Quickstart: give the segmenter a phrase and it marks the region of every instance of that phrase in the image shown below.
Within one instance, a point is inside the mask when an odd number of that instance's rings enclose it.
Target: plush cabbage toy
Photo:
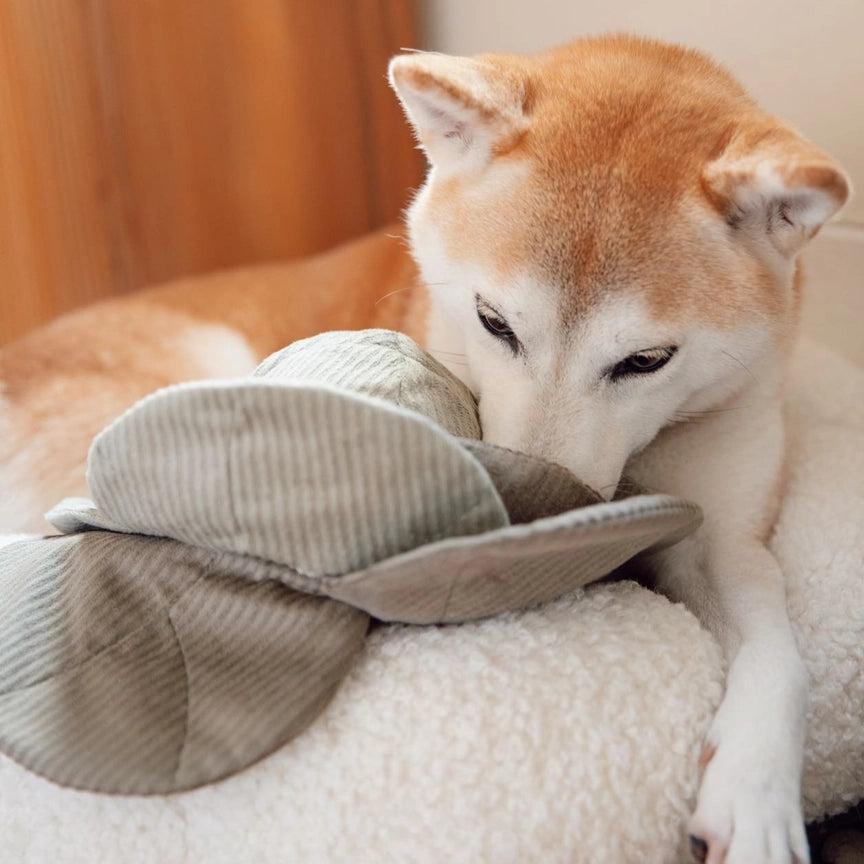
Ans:
[[[699,507],[673,496],[637,494],[607,502],[558,465],[483,443],[472,393],[407,337],[388,331],[330,333],[294,344],[266,360],[249,378],[188,383],[161,390],[136,405],[95,438],[87,468],[93,500],[65,500],[48,515],[62,535],[17,543],[0,550],[0,749],[30,769],[59,783],[92,790],[126,793],[160,793],[190,788],[233,774],[291,739],[319,715],[361,650],[372,619],[423,624],[463,621],[538,604],[602,577],[647,548],[677,541],[700,524]]]

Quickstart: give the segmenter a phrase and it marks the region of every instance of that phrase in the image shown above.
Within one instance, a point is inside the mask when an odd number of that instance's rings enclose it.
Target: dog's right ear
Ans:
[[[395,57],[389,65],[389,78],[415,131],[418,140],[432,165],[445,175],[481,170],[497,152],[509,148],[528,126],[524,111],[525,85],[517,74],[487,59],[455,57],[436,53],[414,53]]]
[[[850,183],[843,171],[824,153],[789,128],[769,117],[755,113],[743,117],[722,154],[705,168],[702,179],[708,197],[730,226],[787,257],[793,257],[822,225],[842,207],[850,193]]]

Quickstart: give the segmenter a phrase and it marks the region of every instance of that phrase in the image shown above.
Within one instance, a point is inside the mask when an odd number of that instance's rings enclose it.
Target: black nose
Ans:
[[[691,853],[694,859],[701,864],[706,861],[708,850],[708,846],[706,842],[700,838],[690,835],[690,843]]]

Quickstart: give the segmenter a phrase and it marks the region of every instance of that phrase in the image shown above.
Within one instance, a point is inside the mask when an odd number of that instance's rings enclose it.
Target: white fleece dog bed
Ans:
[[[0,861],[96,864],[159,864],[387,862],[590,862],[594,864],[664,864],[686,860],[686,826],[698,783],[697,759],[705,732],[722,692],[721,652],[689,612],[631,583],[595,585],[534,610],[468,624],[437,627],[385,626],[370,634],[365,652],[322,717],[291,744],[241,774],[200,790],[166,797],[110,797],[59,788],[0,757]],[[789,483],[773,546],[789,581],[790,607],[811,679],[811,708],[803,801],[808,819],[841,811],[864,794],[864,371],[812,345],[797,356],[789,399]]]

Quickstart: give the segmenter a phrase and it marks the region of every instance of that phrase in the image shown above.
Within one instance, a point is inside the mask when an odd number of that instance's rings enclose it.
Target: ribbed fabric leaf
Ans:
[[[698,506],[672,496],[643,495],[620,501],[600,504],[470,538],[450,538],[392,558],[350,576],[322,580],[322,588],[333,597],[363,609],[381,620],[421,624],[464,621],[531,606],[554,598],[606,576],[636,554],[662,543],[671,543],[691,532],[702,520]]]
[[[272,580],[254,582],[223,570],[227,558],[169,540],[94,532],[46,541],[26,541],[3,549],[0,582],[4,625],[21,620],[22,626],[0,628],[0,748],[25,766],[57,782],[81,788],[128,793],[170,792],[203,784],[240,770],[296,735],[318,715],[347,672],[364,639],[369,615],[339,602],[296,592]],[[17,590],[25,579],[31,584],[28,591]]]
[[[324,384],[375,398],[427,417],[456,437],[480,439],[481,435],[476,403],[468,388],[407,336],[393,331],[372,329],[361,331],[334,331],[296,342],[267,358],[255,372],[255,376],[276,380]]]
[[[470,453],[432,421],[383,402],[320,386],[249,380],[178,385],[144,400],[97,437],[90,454],[88,481],[103,519],[131,532],[170,537],[204,548],[247,554],[287,565],[311,576],[348,573],[422,544],[446,537],[480,533],[508,524],[507,512],[487,472]]]

